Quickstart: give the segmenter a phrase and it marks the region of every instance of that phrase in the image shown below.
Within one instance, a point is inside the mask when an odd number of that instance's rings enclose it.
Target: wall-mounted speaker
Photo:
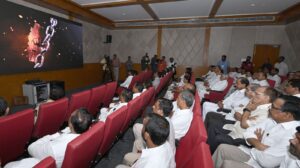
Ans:
[[[106,35],[106,39],[105,43],[112,43],[112,35]]]

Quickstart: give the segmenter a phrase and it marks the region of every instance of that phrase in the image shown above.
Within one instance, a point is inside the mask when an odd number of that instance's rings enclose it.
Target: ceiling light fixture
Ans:
[[[253,2],[250,6],[254,7],[255,5]]]
[[[122,13],[123,16],[127,15],[125,14],[127,13]]]

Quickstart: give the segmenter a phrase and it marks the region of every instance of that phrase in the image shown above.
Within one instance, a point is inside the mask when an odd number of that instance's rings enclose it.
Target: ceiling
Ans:
[[[102,20],[112,23],[108,27],[118,28],[157,26],[205,26],[247,24],[253,25],[258,24],[274,24],[291,18],[300,15],[300,0],[70,0],[61,0],[59,4],[55,3],[50,0],[42,0],[43,2],[74,13],[93,20],[99,17],[98,22]]]

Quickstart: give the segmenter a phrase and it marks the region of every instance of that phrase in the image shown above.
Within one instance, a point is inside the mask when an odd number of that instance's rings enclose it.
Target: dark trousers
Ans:
[[[207,130],[208,138],[207,143],[209,144],[211,152],[212,155],[214,152],[220,144],[226,144],[235,145],[237,146],[242,144],[246,144],[244,139],[233,139],[231,136],[227,135],[231,132],[222,128],[226,124],[234,124],[235,122],[236,121],[226,120],[224,115],[217,113],[213,112],[209,112],[206,117],[205,124]]]

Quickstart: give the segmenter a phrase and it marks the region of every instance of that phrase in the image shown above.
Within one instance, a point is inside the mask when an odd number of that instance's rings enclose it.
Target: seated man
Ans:
[[[136,83],[135,84],[132,89],[133,94],[133,98],[131,99],[134,99],[139,96],[140,96],[144,88],[143,84],[138,82]]]
[[[202,87],[198,87],[197,89],[200,97],[203,98],[205,94],[209,94],[210,91],[224,91],[228,85],[227,77],[222,75],[220,78],[220,80],[216,80],[207,86]]]
[[[136,161],[132,167],[137,168],[175,168],[175,160],[174,156],[175,154],[172,149],[168,141],[167,140],[169,136],[170,129],[169,128],[169,122],[163,117],[157,114],[151,113],[143,123],[142,135],[144,140],[145,140],[147,148],[143,149],[141,153],[141,157]],[[116,168],[129,167],[124,165],[120,165]]]
[[[257,84],[259,84],[261,86],[269,86],[269,84],[267,80],[267,75],[266,74],[262,72],[258,72],[257,74],[256,72],[256,79],[254,79],[252,83]]]
[[[280,86],[281,82],[281,79],[279,75],[278,76],[279,70],[276,68],[272,68],[270,72],[270,76],[269,74],[267,78],[268,79],[275,81],[275,83],[274,87],[276,87],[276,88]]]
[[[186,83],[179,92],[179,89],[178,91],[174,96],[175,99],[176,97],[175,101],[172,102],[173,106],[173,110],[174,112],[178,109],[177,102],[178,101],[176,101],[180,93],[181,92],[185,90],[186,90],[190,91],[194,96],[196,92],[196,87],[195,85],[190,83]],[[193,104],[190,109],[193,109],[194,103],[193,101]]]
[[[167,140],[171,146],[173,150],[174,154],[176,150],[175,143],[175,135],[173,125],[171,121],[170,117],[172,114],[172,107],[173,109],[172,103],[170,100],[164,99],[158,99],[152,107],[153,113],[155,113],[166,118],[168,120],[170,128],[170,132],[169,136]],[[141,154],[140,152],[141,150],[146,148],[144,140],[141,133],[142,131],[143,124],[137,123],[133,125],[133,130],[135,138],[134,144],[132,152],[125,155],[124,159],[124,163],[127,165],[131,165],[139,158]]]
[[[128,88],[134,76],[134,72],[135,71],[131,70],[129,72],[128,70],[128,75],[125,81],[121,84],[120,85],[121,87]]]
[[[295,134],[294,138],[290,140],[290,144],[288,153],[285,157],[285,159],[281,162],[280,167],[281,168],[299,168],[300,166],[300,126],[299,126],[296,128],[297,132]]]
[[[246,88],[249,84],[249,80],[248,82],[247,78],[238,78],[237,82],[236,80],[236,86],[235,84],[236,91],[235,91],[222,101],[218,102],[219,103],[205,102],[203,105],[203,120],[205,120],[206,114],[209,112],[221,112],[224,110],[230,110],[230,111],[234,108],[239,106],[241,103],[244,104],[246,104],[244,103],[239,101],[243,100],[246,95],[245,94]],[[245,103],[247,104],[247,102]]]
[[[5,99],[1,97],[0,98],[0,117],[8,115],[9,111],[9,108],[7,103]]]
[[[85,109],[78,109],[73,112],[69,119],[67,128],[61,132],[56,133],[52,135],[47,135],[39,139],[31,144],[28,148],[28,152],[32,158],[27,158],[20,161],[11,162],[6,164],[5,168],[24,167],[32,167],[36,164],[41,160],[49,156],[53,157],[55,159],[57,168],[60,168],[64,159],[65,153],[68,143],[72,141],[82,133],[88,130],[92,122],[92,117],[89,112]]]
[[[300,108],[299,103],[295,103],[296,101],[300,102],[299,98],[291,96],[282,96],[273,101],[272,105],[269,111],[270,118],[259,124],[255,126],[248,128],[246,132],[245,131],[243,135],[246,140],[247,144],[254,148],[250,148],[247,146],[242,146],[238,147],[224,144],[220,145],[216,151],[213,155],[213,160],[216,167],[230,168],[237,167],[242,168],[247,167],[278,167],[285,158],[287,154],[288,150],[289,140],[292,139],[296,131],[296,127],[300,126],[299,125],[300,115]]]
[[[244,144],[243,134],[248,127],[254,126],[264,121],[268,116],[268,110],[270,106],[272,101],[277,97],[277,93],[274,89],[265,87],[259,87],[255,92],[256,94],[243,111],[243,114],[237,113],[235,114],[240,116],[237,117],[237,121],[233,124],[226,124],[222,129],[210,128],[208,130],[208,138],[207,142],[210,146],[212,154],[218,146],[223,143],[228,144],[237,145]]]
[[[160,78],[157,72],[155,72],[154,75],[154,80],[152,82],[152,86],[156,89],[158,86],[160,82]]]
[[[127,89],[124,89],[120,95],[119,97],[119,101],[115,103],[111,103],[109,106],[109,108],[101,108],[100,113],[100,115],[98,119],[101,121],[105,122],[106,118],[111,114],[122,107],[127,105],[130,100],[132,100],[133,95],[131,91]]]
[[[171,118],[172,123],[173,123],[175,134],[175,139],[179,140],[186,135],[187,132],[190,126],[191,122],[193,118],[193,113],[191,109],[192,106],[194,101],[194,96],[190,91],[186,90],[183,90],[179,95],[177,99],[177,105],[178,107]]]
[[[62,88],[58,87],[54,88],[50,90],[50,95],[48,100],[47,98],[47,100],[36,105],[35,111],[36,109],[36,114],[34,120],[36,122],[38,116],[39,108],[41,104],[53,102],[62,98],[65,96],[64,90]]]
[[[289,95],[295,96],[300,98],[300,79],[291,79],[291,81],[290,79],[284,89],[284,92]]]

